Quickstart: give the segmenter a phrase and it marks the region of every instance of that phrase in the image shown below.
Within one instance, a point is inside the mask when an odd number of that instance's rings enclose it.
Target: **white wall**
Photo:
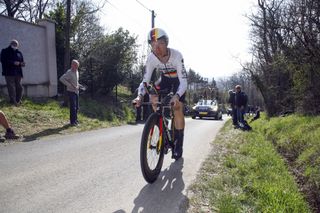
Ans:
[[[55,41],[55,25],[53,22],[46,20],[42,20],[37,24],[33,24],[21,21],[0,15],[0,48],[2,49],[8,47],[11,40],[15,39],[19,41],[19,48],[23,55],[26,65],[23,69],[23,73],[24,77],[22,81],[24,88],[24,95],[31,97],[52,97],[57,95],[57,84],[58,86],[57,77],[56,52]],[[0,65],[0,71],[1,75],[0,80],[0,89],[7,94],[6,84],[4,76],[2,76],[2,68]]]

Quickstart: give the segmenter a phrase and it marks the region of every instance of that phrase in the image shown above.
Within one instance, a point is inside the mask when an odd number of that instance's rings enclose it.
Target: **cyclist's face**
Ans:
[[[167,44],[165,40],[163,39],[159,39],[161,40],[154,41],[153,40],[151,44],[152,50],[157,56],[165,56],[167,53]]]

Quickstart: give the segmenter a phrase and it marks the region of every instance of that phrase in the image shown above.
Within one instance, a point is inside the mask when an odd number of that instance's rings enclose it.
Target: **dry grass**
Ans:
[[[82,99],[80,101],[80,110],[78,117],[80,124],[79,126],[73,127],[69,125],[69,108],[61,107],[58,101],[51,99],[37,101],[25,100],[21,106],[17,107],[10,105],[2,99],[0,102],[0,108],[6,115],[11,125],[17,134],[22,137],[16,141],[21,141],[26,142],[53,135],[62,134],[62,135],[67,134],[89,130],[103,128],[133,122],[134,118],[133,110],[132,110],[126,106],[119,106],[115,109],[111,106],[107,106],[91,100],[90,101]]]

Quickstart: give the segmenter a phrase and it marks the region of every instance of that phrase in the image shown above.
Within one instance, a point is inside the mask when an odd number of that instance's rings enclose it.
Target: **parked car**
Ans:
[[[212,117],[218,120],[218,119],[222,119],[222,111],[219,106],[218,102],[215,100],[201,100],[193,107],[192,116],[193,120],[194,119],[198,116],[201,120],[203,117]]]

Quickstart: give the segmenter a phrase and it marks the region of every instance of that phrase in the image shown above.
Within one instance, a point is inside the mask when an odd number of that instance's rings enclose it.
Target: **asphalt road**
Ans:
[[[224,121],[192,119],[188,118],[186,122],[184,150],[184,157],[176,162],[171,159],[171,153],[165,156],[164,164],[158,180],[153,184],[147,184],[141,174],[139,158],[140,140],[143,124],[122,126],[41,140],[31,142],[7,144],[0,144],[0,213],[39,212],[64,212],[68,213],[79,212],[127,213],[132,212],[158,213],[184,212],[189,200],[186,196],[186,190],[195,178],[202,163],[210,150],[210,142],[214,139],[216,134],[223,125]]]

